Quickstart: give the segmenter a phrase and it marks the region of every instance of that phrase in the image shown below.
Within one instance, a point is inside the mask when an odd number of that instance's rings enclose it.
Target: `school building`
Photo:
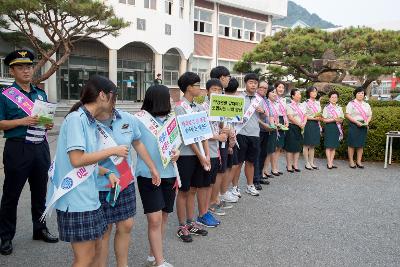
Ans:
[[[105,0],[104,2],[112,6],[117,16],[122,17],[131,23],[129,27],[122,30],[117,37],[108,36],[97,40],[93,39],[87,39],[76,44],[72,54],[54,75],[44,82],[44,86],[49,96],[49,101],[73,102],[79,98],[80,89],[93,73],[107,76],[120,87],[119,101],[143,101],[145,90],[153,82],[157,73],[162,73],[163,84],[169,87],[172,95],[175,100],[179,98],[179,90],[176,85],[179,75],[188,70],[198,73],[202,79],[202,86],[208,78],[211,68],[218,65],[224,65],[233,72],[233,66],[241,57],[243,53],[250,51],[266,36],[271,35],[272,17],[285,17],[287,13],[287,0],[254,0],[250,1],[240,0],[134,0]],[[0,39],[0,83],[11,82],[7,67],[3,63],[4,56],[10,51],[19,48]],[[242,74],[232,72],[237,77],[243,86]],[[266,68],[263,63],[256,67]]]

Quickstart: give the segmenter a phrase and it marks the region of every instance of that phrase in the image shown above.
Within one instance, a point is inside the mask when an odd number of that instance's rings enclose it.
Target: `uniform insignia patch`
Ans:
[[[122,129],[127,129],[129,126],[129,124],[123,124],[121,128]]]

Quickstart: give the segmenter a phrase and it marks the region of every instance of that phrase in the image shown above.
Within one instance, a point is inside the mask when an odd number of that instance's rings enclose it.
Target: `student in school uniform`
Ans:
[[[219,166],[217,181],[221,176],[221,185],[219,190],[219,194],[223,188],[222,184],[227,180],[232,180],[228,176],[228,158],[229,142],[219,142],[219,146],[220,168]],[[211,79],[219,79],[222,85],[222,94],[230,94],[226,90],[230,82],[231,78],[229,70],[223,66],[217,66],[210,71],[210,75]],[[239,198],[229,193],[226,194],[222,194],[218,201],[219,201],[220,205],[214,207],[213,212],[218,215],[222,215],[226,213],[221,208],[228,209],[234,207],[229,203],[236,203]],[[225,123],[225,127],[230,127],[232,131],[232,123]]]
[[[260,96],[256,95],[256,91],[259,79],[257,75],[253,73],[250,73],[245,76],[244,80],[246,84],[246,91],[242,94],[245,98],[245,121],[237,126],[237,139],[239,147],[238,152],[238,159],[239,163],[236,169],[236,174],[240,173],[241,168],[244,162],[245,164],[245,174],[247,181],[246,193],[252,196],[259,196],[259,192],[255,187],[253,182],[254,176],[254,164],[258,156],[260,148],[259,137],[259,119],[265,111],[262,107],[262,102],[263,100]]]
[[[133,218],[136,213],[136,196],[132,170],[132,165],[131,148],[133,147],[140,157],[143,158],[149,167],[152,177],[157,177],[158,173],[156,168],[147,151],[146,148],[140,140],[141,136],[141,132],[138,127],[138,122],[132,114],[113,108],[94,117],[99,121],[99,126],[119,145],[126,145],[129,149],[128,156],[126,159],[126,164],[130,179],[129,184],[118,196],[114,206],[107,201],[107,197],[110,192],[108,176],[112,175],[121,176],[117,168],[110,159],[103,160],[98,164],[109,171],[106,174],[97,178],[98,183],[99,197],[105,218],[108,226],[102,240],[102,247],[100,257],[100,266],[108,266],[109,243],[113,225],[114,223],[116,226],[114,241],[114,248],[117,264],[117,266],[124,267],[128,265],[128,250],[131,237],[131,232],[134,222]]]
[[[209,233],[201,227],[196,221],[194,216],[195,208],[195,199],[197,194],[199,216],[203,216],[209,211],[207,206],[208,202],[207,197],[209,188],[211,184],[207,173],[211,168],[209,149],[207,140],[202,142],[205,155],[202,155],[197,144],[193,144],[186,146],[182,146],[180,156],[177,162],[178,168],[182,182],[182,185],[177,195],[176,204],[177,213],[179,226],[178,227],[177,236],[184,242],[193,242],[192,235],[206,236]],[[184,94],[180,101],[176,104],[175,111],[176,115],[189,114],[193,112],[198,112],[202,110],[201,106],[194,102],[194,97],[200,96],[200,77],[196,74],[192,72],[185,72],[178,80],[178,85],[180,89]]]
[[[348,146],[348,152],[349,164],[350,168],[359,168],[363,169],[365,167],[362,163],[363,148],[365,144],[367,136],[368,126],[372,118],[372,111],[370,105],[364,101],[365,97],[365,90],[361,87],[359,87],[354,90],[353,94],[355,99],[349,102],[346,107],[345,117],[349,120],[349,127],[347,140]],[[355,150],[357,153],[356,161],[354,164],[354,154]]]
[[[213,138],[208,140],[210,154],[211,166],[210,176],[212,185],[212,187],[209,193],[209,212],[210,212],[216,215],[225,215],[225,213],[222,209],[222,205],[219,197],[222,181],[224,177],[226,169],[227,151],[226,152],[226,158],[224,155],[224,163],[222,161],[221,149],[228,150],[221,147],[220,143],[227,142],[229,131],[229,129],[220,128],[220,126],[224,126],[219,122],[210,122],[213,132]],[[222,94],[222,82],[218,79],[212,78],[206,82],[207,98],[203,106],[208,112],[209,102],[211,94]],[[197,218],[199,223],[207,227],[214,227],[219,224],[219,220],[212,216],[206,214],[206,216]],[[225,164],[225,167],[221,167],[222,164]]]
[[[161,158],[158,146],[157,137],[150,128],[150,124],[146,125],[145,120],[139,120],[138,125],[141,135],[141,141],[147,149],[156,166],[161,178],[160,182],[154,180],[150,171],[142,156],[138,156],[136,168],[136,174],[140,196],[142,201],[144,212],[146,215],[148,223],[148,238],[150,246],[150,251],[147,260],[147,266],[157,266],[168,267],[172,265],[165,261],[163,254],[163,240],[165,236],[165,230],[169,214],[173,212],[176,192],[174,187],[176,184],[176,172],[171,161],[164,169]],[[163,85],[156,85],[148,88],[146,92],[142,108],[146,115],[157,123],[159,129],[171,118],[175,116],[171,111],[169,88]],[[172,162],[176,162],[179,157],[179,148],[176,148],[173,153]]]
[[[54,173],[48,187],[48,200],[47,205],[51,207],[53,203],[57,213],[57,221],[60,240],[71,243],[74,255],[73,266],[98,266],[101,247],[101,239],[107,229],[107,222],[99,198],[99,193],[97,189],[98,175],[108,175],[110,184],[114,186],[118,181],[117,177],[106,169],[95,164],[112,156],[127,157],[129,151],[128,147],[123,145],[102,149],[99,144],[100,133],[97,128],[96,116],[104,112],[108,112],[115,104],[117,87],[108,79],[102,76],[96,75],[90,78],[82,89],[80,100],[73,106],[63,122],[58,139],[55,160],[53,167]],[[60,188],[66,191],[61,197],[53,199],[55,190]]]
[[[265,134],[264,141],[261,145],[262,152],[261,153],[265,159],[263,163],[260,162],[261,167],[263,164],[262,171],[262,175],[267,178],[271,178],[273,176],[269,174],[268,166],[271,166],[271,172],[277,172],[277,167],[272,160],[272,154],[276,151],[277,141],[278,136],[277,135],[278,130],[277,125],[279,122],[279,117],[278,112],[275,106],[276,96],[277,98],[276,89],[271,85],[266,92],[266,105],[269,111],[269,117],[265,121],[261,121],[260,124],[265,130]]]
[[[324,131],[324,145],[326,153],[327,163],[327,168],[330,169],[337,168],[337,166],[333,164],[333,162],[335,155],[335,150],[340,146],[340,142],[343,138],[343,131],[342,124],[344,117],[343,111],[342,107],[337,104],[339,97],[339,93],[336,91],[330,91],[328,95],[329,99],[329,104],[323,108],[323,120],[325,124]]]
[[[287,105],[285,97],[285,83],[279,81],[274,84],[276,90],[277,96],[275,103],[276,110],[277,110],[279,115],[278,136],[277,144],[276,149],[272,156],[273,165],[277,167],[277,172],[273,171],[270,173],[274,176],[279,176],[284,174],[279,170],[279,166],[278,162],[280,155],[283,151],[285,144],[285,139],[286,131],[282,129],[281,125],[286,128],[289,126],[289,121],[287,115]]]
[[[307,100],[303,103],[303,107],[305,111],[305,115],[307,116],[307,121],[304,130],[303,154],[305,162],[305,168],[308,170],[318,170],[318,167],[314,163],[315,147],[320,145],[320,138],[322,129],[320,121],[322,120],[321,108],[320,103],[317,99],[318,89],[313,86],[309,86],[306,91],[306,96]]]
[[[287,115],[290,123],[288,132],[286,133],[285,140],[285,144],[284,148],[287,154],[287,171],[291,173],[296,172],[300,172],[300,169],[298,167],[298,161],[300,153],[302,149],[303,141],[303,137],[302,132],[307,122],[307,118],[304,112],[304,110],[300,104],[301,98],[301,93],[299,89],[291,89],[291,97],[292,101],[291,104],[287,105]]]
[[[238,184],[240,172],[236,173],[236,167],[239,163],[238,158],[238,149],[237,145],[236,132],[234,127],[234,123],[229,123],[230,131],[228,138],[228,147],[227,170],[226,176],[223,180],[221,184],[221,199],[226,203],[236,203],[241,196],[240,189],[238,188]],[[225,88],[225,94],[230,95],[236,95],[239,84],[235,78],[231,78],[228,84],[228,87]],[[229,204],[222,207],[226,208],[232,207]],[[232,189],[228,190],[231,183],[232,185]]]

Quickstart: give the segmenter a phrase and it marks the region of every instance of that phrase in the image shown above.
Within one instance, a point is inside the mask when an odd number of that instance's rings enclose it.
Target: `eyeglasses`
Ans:
[[[16,70],[21,71],[29,70],[33,69],[33,65],[28,65],[24,64],[26,65],[15,65],[13,66]]]
[[[258,88],[269,89],[267,87],[263,86],[259,86]]]
[[[193,86],[200,87],[200,83],[196,83],[191,86]]]

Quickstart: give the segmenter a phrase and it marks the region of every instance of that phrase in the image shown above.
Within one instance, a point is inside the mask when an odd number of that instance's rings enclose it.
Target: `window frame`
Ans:
[[[194,33],[205,34],[213,34],[213,10],[206,9],[204,8],[200,8],[195,6],[194,11],[193,27]],[[201,17],[201,11],[210,13],[210,21],[202,20]],[[206,31],[207,27],[208,25],[210,29],[210,31]],[[198,10],[198,18],[196,18],[196,14]],[[203,31],[201,31],[201,27],[203,27]]]

